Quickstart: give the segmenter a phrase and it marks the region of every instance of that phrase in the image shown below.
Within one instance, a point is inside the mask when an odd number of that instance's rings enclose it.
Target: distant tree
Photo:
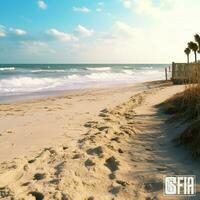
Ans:
[[[193,43],[192,41],[188,43],[188,48],[189,48],[194,52],[195,58],[195,62],[197,62],[197,54],[198,46],[194,41]]]
[[[194,36],[195,40],[198,44],[198,53],[200,53],[200,38],[199,34],[195,34]]]
[[[189,56],[191,51],[190,48],[187,47],[184,51],[187,56],[187,61],[189,64]]]

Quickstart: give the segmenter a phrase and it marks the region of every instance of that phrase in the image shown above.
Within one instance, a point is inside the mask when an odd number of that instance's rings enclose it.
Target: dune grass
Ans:
[[[176,144],[183,145],[189,149],[191,151],[194,158],[200,158],[200,75],[199,78],[195,80],[195,84],[188,84],[184,92],[177,94],[173,97],[169,99],[162,104],[163,109],[166,114],[173,114],[174,118],[174,120],[177,120],[177,116],[182,119],[186,120],[189,125],[187,127],[184,131],[174,138],[174,142],[176,142]]]

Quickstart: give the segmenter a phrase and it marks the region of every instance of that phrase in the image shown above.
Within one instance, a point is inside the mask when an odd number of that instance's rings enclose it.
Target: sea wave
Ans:
[[[51,73],[56,72],[65,72],[65,70],[57,69],[59,70],[51,69],[53,70],[47,69],[39,69],[37,70],[33,70],[30,72],[34,73],[47,72],[53,72]]]
[[[15,67],[2,67],[1,66],[0,71],[11,71],[15,70]]]
[[[96,71],[110,71],[111,69],[111,67],[88,67],[84,69],[87,69],[85,70]]]
[[[147,67],[141,67],[140,70],[150,70],[154,68],[150,66],[150,67],[145,66]]]
[[[123,73],[131,75],[134,73],[133,70],[127,69],[123,69],[122,72]]]
[[[164,78],[164,74],[163,71],[154,69],[155,70],[145,70],[123,69],[118,70],[98,71],[85,71],[84,73],[81,71],[75,73],[63,74],[58,73],[58,76],[56,73],[48,75],[49,74],[44,74],[41,78],[39,75],[35,74],[14,75],[4,78],[0,79],[0,95],[11,95],[15,94],[28,93],[40,91],[61,90],[69,90],[86,88],[99,87],[106,87],[109,85],[130,83],[134,83],[155,80],[160,80]]]
[[[14,78],[4,79],[0,80],[0,93],[5,93],[24,92],[30,92],[39,91],[51,88],[55,88],[56,87],[60,84],[60,80],[55,78],[41,78],[23,77],[18,77]]]
[[[125,66],[122,67],[125,69],[132,69],[134,67],[130,66],[125,65]]]

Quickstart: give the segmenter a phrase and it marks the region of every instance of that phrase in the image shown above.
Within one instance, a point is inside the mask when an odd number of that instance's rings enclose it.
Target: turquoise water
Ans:
[[[16,64],[0,64],[0,97],[7,96],[30,94],[36,92],[60,91],[65,90],[70,90],[87,88],[98,87],[106,87],[109,85],[144,82],[145,81],[160,80],[164,79],[164,68],[170,65],[168,64],[32,64]]]

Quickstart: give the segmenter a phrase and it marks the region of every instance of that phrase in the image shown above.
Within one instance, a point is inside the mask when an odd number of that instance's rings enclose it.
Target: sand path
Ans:
[[[163,176],[177,174],[188,174],[199,175],[199,162],[192,160],[190,154],[179,147],[175,147],[172,143],[171,140],[178,131],[184,127],[179,125],[167,122],[169,116],[164,115],[157,105],[178,92],[183,90],[184,86],[173,86],[153,89],[143,93],[138,94],[132,97],[127,101],[113,108],[104,109],[99,113],[99,117],[93,121],[89,121],[85,124],[86,132],[77,142],[77,147],[71,147],[64,145],[57,147],[44,149],[38,155],[28,159],[16,159],[11,162],[6,162],[1,164],[0,173],[0,190],[7,196],[3,199],[23,199],[37,200],[46,199],[69,200],[135,200],[142,199],[146,200],[169,199],[171,198],[163,196]],[[186,199],[181,197],[173,197],[170,199]]]

